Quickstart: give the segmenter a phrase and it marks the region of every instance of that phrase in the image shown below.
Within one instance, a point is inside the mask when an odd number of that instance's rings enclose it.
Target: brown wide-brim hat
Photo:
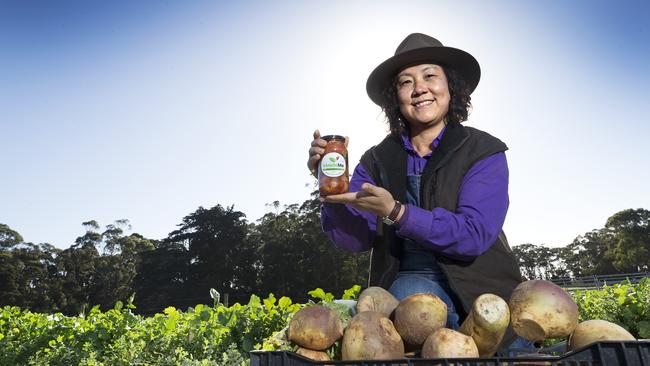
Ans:
[[[468,53],[459,49],[444,46],[440,41],[427,35],[419,33],[414,33],[407,36],[396,49],[394,56],[386,60],[373,70],[367,81],[366,88],[370,99],[379,106],[384,102],[383,90],[393,82],[395,77],[400,70],[412,66],[425,63],[437,64],[444,68],[452,68],[457,71],[467,84],[470,94],[475,90],[480,79],[480,67],[476,59]]]

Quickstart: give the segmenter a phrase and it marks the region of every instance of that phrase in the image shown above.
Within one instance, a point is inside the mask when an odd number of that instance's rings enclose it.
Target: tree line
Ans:
[[[201,303],[211,304],[210,289],[218,290],[222,301],[246,303],[252,294],[289,296],[296,301],[307,301],[307,292],[319,287],[333,293],[340,293],[356,284],[364,283],[368,266],[368,253],[346,253],[334,247],[322,232],[320,225],[320,202],[314,196],[305,202],[281,207],[278,202],[274,202],[272,212],[267,213],[255,223],[247,222],[245,214],[230,207],[218,205],[208,209],[201,207],[183,218],[177,229],[161,240],[150,239],[136,233],[128,234],[129,224],[127,220],[119,220],[102,228],[96,221],[83,222],[85,232],[69,248],[62,250],[51,245],[25,242],[20,234],[5,224],[0,224],[0,305],[16,305],[38,311],[77,314],[89,306],[100,305],[102,309],[112,308],[117,300],[125,301],[135,294],[132,300],[137,312],[149,314],[161,311],[168,306],[183,308]]]
[[[577,237],[569,244],[563,247],[550,247],[528,243],[515,246],[513,250],[518,258],[522,274],[529,279],[547,279],[628,273],[646,271],[650,270],[650,210],[641,209],[627,209],[616,213],[608,218],[603,228],[593,230]]]
[[[290,297],[296,301],[307,302],[307,292],[318,287],[338,295],[355,284],[365,285],[369,260],[369,253],[353,253],[342,251],[333,246],[322,232],[320,225],[320,205],[316,194],[301,204],[282,206],[275,201],[272,210],[254,223],[247,221],[245,214],[231,207],[218,205],[208,209],[201,207],[183,218],[176,229],[163,239],[149,239],[137,233],[126,234],[130,229],[128,220],[119,220],[103,227],[93,220],[82,223],[85,231],[68,249],[59,249],[50,244],[25,242],[20,234],[5,224],[0,224],[0,305],[16,305],[36,311],[78,314],[89,306],[99,305],[103,309],[111,308],[118,300],[130,300],[136,307],[135,311],[144,314],[159,312],[168,306],[184,308],[200,303],[211,303],[210,288],[219,291],[222,302],[247,302],[251,294],[265,296],[271,293]],[[642,209],[629,209],[614,214],[604,227],[579,236],[567,247],[551,248],[542,245],[522,244],[513,248],[525,277],[550,279],[560,277],[633,272],[647,269],[650,262],[650,211]]]

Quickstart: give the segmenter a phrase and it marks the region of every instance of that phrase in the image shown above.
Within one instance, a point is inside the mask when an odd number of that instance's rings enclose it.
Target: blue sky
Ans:
[[[254,222],[269,209],[267,204],[277,200],[284,204],[299,203],[308,198],[312,182],[304,165],[312,130],[350,135],[350,162],[355,165],[362,152],[380,140],[386,131],[378,109],[365,94],[365,80],[372,69],[393,53],[396,46],[410,32],[424,32],[475,55],[482,67],[482,80],[473,96],[474,108],[467,124],[491,132],[509,145],[511,203],[505,227],[512,244],[530,243],[563,246],[587,231],[602,227],[609,216],[623,208],[650,208],[650,150],[646,141],[650,133],[647,114],[650,6],[642,1],[412,1],[245,2],[226,4],[215,1],[174,2],[170,1],[0,1],[0,221],[20,232],[28,242],[48,242],[64,249],[83,233],[81,222],[94,219],[105,225],[122,218],[130,219],[134,231],[155,239],[164,238],[187,215],[200,206],[233,205]]]

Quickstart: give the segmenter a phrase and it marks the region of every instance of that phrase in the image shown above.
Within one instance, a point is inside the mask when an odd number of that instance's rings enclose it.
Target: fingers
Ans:
[[[324,152],[324,148],[327,146],[327,142],[324,140],[320,138],[320,134],[319,130],[315,130],[313,134],[314,140],[311,142],[310,155],[312,155],[316,153],[318,154],[322,154]]]
[[[376,213],[382,216],[388,215],[392,209],[395,203],[393,196],[384,188],[378,187],[369,183],[364,183],[361,188],[364,193],[365,191],[367,195],[375,198],[374,207],[373,207]]]
[[[325,149],[321,147],[317,146],[312,146],[309,150],[309,155],[312,156],[317,154],[321,155],[324,153]]]
[[[374,213],[378,215],[383,212],[384,208],[380,198],[371,195],[362,189],[361,191],[355,192],[351,192],[335,195],[320,197],[321,202],[341,204],[347,204],[359,210],[370,212]]]
[[[361,187],[362,190],[368,194],[374,196],[379,196],[381,192],[379,187],[373,185],[369,183],[364,183]]]
[[[323,197],[323,202],[336,203],[343,203],[360,204],[367,201],[368,198],[373,198],[377,197],[377,192],[381,189],[373,185],[368,183],[364,183],[361,190],[357,192],[351,192],[340,194],[334,195],[330,195]]]
[[[313,133],[313,137],[314,139],[311,143],[309,151],[309,156],[307,164],[308,168],[312,175],[316,176],[318,162],[321,158],[324,151],[324,147],[328,146],[326,141],[320,138],[320,132],[317,128]]]
[[[350,192],[346,193],[338,194],[334,195],[330,195],[322,197],[322,201],[324,202],[333,203],[337,203],[346,204],[355,203],[358,199],[357,194],[360,192]]]
[[[324,148],[317,146],[312,146],[309,150],[309,158],[307,164],[308,167],[312,174],[315,174],[317,165],[319,160],[320,160],[325,150]],[[316,143],[316,139],[312,144]]]
[[[316,177],[317,173],[317,166],[318,162],[320,159],[320,155],[316,154],[317,155],[312,155],[308,160],[307,164],[308,168],[312,175]]]

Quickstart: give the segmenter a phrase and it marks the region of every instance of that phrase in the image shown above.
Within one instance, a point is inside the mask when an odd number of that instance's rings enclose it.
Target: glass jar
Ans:
[[[338,135],[328,135],[321,138],[328,142],[318,166],[319,191],[321,196],[345,193],[348,192],[349,186],[348,161],[348,153],[345,144],[345,137]]]

